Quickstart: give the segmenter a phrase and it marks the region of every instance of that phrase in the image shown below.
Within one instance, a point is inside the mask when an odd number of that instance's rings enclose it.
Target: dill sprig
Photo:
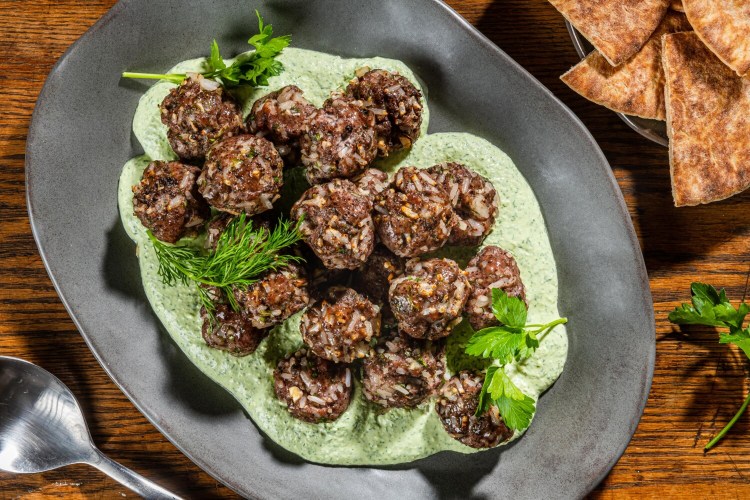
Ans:
[[[187,285],[195,283],[202,303],[211,316],[215,308],[211,292],[207,287],[215,287],[223,292],[232,308],[237,311],[239,307],[232,291],[233,287],[246,287],[257,281],[258,277],[265,272],[279,269],[290,263],[302,260],[299,256],[282,254],[280,251],[300,241],[299,223],[293,224],[287,220],[280,220],[272,232],[263,227],[253,228],[252,221],[242,213],[228,225],[219,238],[215,249],[208,252],[192,246],[176,245],[167,244],[159,240],[150,231],[146,232],[154,247],[159,264],[158,273],[165,285],[172,286],[179,282]]]

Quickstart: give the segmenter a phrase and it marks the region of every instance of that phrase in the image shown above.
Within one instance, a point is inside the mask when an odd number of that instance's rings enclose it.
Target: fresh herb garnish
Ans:
[[[197,286],[202,304],[210,314],[214,311],[214,305],[210,291],[204,286],[215,287],[221,290],[227,298],[231,307],[235,310],[240,310],[231,288],[248,286],[256,281],[258,276],[267,271],[278,269],[292,262],[297,262],[301,260],[299,256],[281,254],[280,251],[300,241],[299,224],[294,225],[289,221],[280,221],[272,232],[263,227],[253,228],[252,221],[246,218],[245,214],[241,214],[230,223],[218,239],[215,250],[207,252],[197,247],[171,245],[158,240],[149,230],[148,235],[154,247],[159,263],[158,273],[165,285],[174,286],[178,281],[186,285],[193,283]]]
[[[500,364],[488,367],[480,395],[476,415],[482,415],[492,404],[497,407],[506,425],[512,430],[522,430],[528,427],[535,411],[535,401],[521,391],[504,371],[504,365],[525,360],[538,348],[540,340],[556,326],[567,323],[567,318],[560,318],[543,325],[537,324],[527,324],[527,311],[524,302],[516,297],[508,296],[502,289],[492,289],[492,309],[501,326],[486,328],[474,333],[467,343],[465,352],[472,356],[493,359]]]
[[[213,40],[210,57],[208,60],[209,70],[201,73],[204,77],[218,80],[224,87],[232,87],[243,85],[255,87],[268,85],[268,78],[278,75],[283,71],[283,64],[275,58],[290,44],[292,38],[288,35],[273,38],[273,26],[265,24],[260,13],[256,10],[256,14],[259,24],[259,32],[251,37],[247,42],[255,48],[254,52],[239,55],[231,65],[227,67],[221,56],[217,42]],[[162,74],[125,72],[121,75],[125,78],[146,79],[163,79],[179,84],[187,78],[187,74]]]
[[[728,328],[730,333],[720,333],[719,342],[723,344],[736,344],[750,359],[750,327],[742,329],[745,318],[750,312],[750,307],[744,301],[736,308],[729,302],[724,289],[718,291],[713,286],[695,281],[691,286],[692,299],[690,304],[684,303],[669,314],[668,320],[676,324],[689,324]],[[725,427],[704,447],[704,451],[711,449],[716,443],[722,439],[743,414],[750,402],[750,394],[748,394],[740,409]]]

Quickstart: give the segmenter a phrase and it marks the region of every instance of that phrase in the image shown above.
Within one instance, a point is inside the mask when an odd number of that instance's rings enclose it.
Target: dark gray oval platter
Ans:
[[[606,475],[627,446],[643,411],[653,374],[655,337],[651,295],[642,256],[623,199],[603,154],[581,122],[537,81],[442,2],[435,0],[360,0],[184,1],[122,0],[67,51],[53,69],[38,100],[28,138],[26,163],[28,208],[37,245],[59,295],[95,356],[124,393],[178,448],[210,474],[244,496],[262,498],[571,498],[584,496]],[[121,226],[117,209],[117,181],[123,163],[141,151],[131,132],[132,115],[147,84],[120,79],[122,70],[163,71],[182,60],[205,55],[214,36],[227,53],[245,50],[247,37],[256,27],[252,11],[256,6],[279,33],[293,33],[294,46],[349,56],[381,55],[405,60],[427,84],[432,113],[431,132],[468,131],[486,138],[509,153],[539,198],[552,242],[560,279],[559,309],[569,318],[570,351],[563,376],[540,400],[537,416],[527,435],[511,446],[466,456],[447,452],[413,463],[381,468],[328,467],[307,463],[281,449],[261,434],[230,396],[193,367],[162,328],[145,298],[133,245]]]

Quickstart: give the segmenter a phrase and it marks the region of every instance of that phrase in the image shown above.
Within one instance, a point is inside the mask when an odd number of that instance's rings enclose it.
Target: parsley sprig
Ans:
[[[691,304],[684,303],[669,314],[668,318],[672,323],[710,326],[728,328],[730,333],[720,333],[719,340],[720,344],[736,344],[750,359],[750,327],[743,328],[744,321],[750,310],[750,306],[743,301],[736,309],[729,301],[724,290],[719,291],[714,287],[705,283],[695,282],[691,284]],[[720,441],[740,418],[750,403],[750,393],[745,400],[738,411],[726,426],[703,448],[707,451]]]
[[[279,75],[283,70],[283,64],[275,58],[292,42],[289,35],[273,37],[273,27],[269,24],[265,24],[260,13],[256,10],[259,26],[259,32],[251,37],[248,41],[256,50],[237,57],[231,65],[227,66],[220,54],[218,44],[214,38],[211,47],[211,54],[208,60],[209,70],[202,73],[203,77],[218,80],[224,87],[232,87],[243,85],[255,87],[268,85],[268,78]],[[179,84],[187,78],[187,74],[164,74],[125,72],[121,75],[125,78],[146,79],[162,79]]]
[[[522,430],[528,427],[536,409],[534,399],[523,393],[504,371],[504,365],[516,362],[521,362],[529,358],[539,346],[540,340],[556,326],[567,323],[567,318],[560,318],[545,324],[527,324],[527,310],[523,301],[516,297],[508,296],[502,289],[492,289],[492,311],[502,326],[485,328],[477,332],[469,339],[465,351],[468,355],[495,360],[499,364],[488,367],[476,411],[476,415],[482,415],[492,404],[497,407],[507,426],[514,430]]]

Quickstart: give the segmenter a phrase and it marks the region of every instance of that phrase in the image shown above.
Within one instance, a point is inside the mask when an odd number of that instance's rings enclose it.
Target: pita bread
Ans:
[[[571,88],[586,98],[617,112],[650,119],[665,120],[666,116],[664,100],[664,76],[661,56],[662,44],[661,38],[663,34],[689,30],[690,26],[684,14],[670,11],[644,47],[628,61],[616,67],[609,64],[600,53],[596,50],[560,78]]]
[[[671,0],[549,0],[600,52],[612,66],[616,66],[628,60],[643,47],[657,27],[667,11]]]
[[[696,32],[703,42],[726,64],[740,75],[746,75],[750,69],[750,0],[683,0],[685,11]]]
[[[725,199],[750,187],[750,79],[739,77],[718,59],[702,42],[694,32],[684,32],[663,36],[663,59],[666,83],[667,127],[670,140],[670,160],[673,194],[676,206],[695,205]]]
[[[671,9],[680,12],[684,12],[684,7],[682,1],[683,0],[672,0],[670,6]]]

